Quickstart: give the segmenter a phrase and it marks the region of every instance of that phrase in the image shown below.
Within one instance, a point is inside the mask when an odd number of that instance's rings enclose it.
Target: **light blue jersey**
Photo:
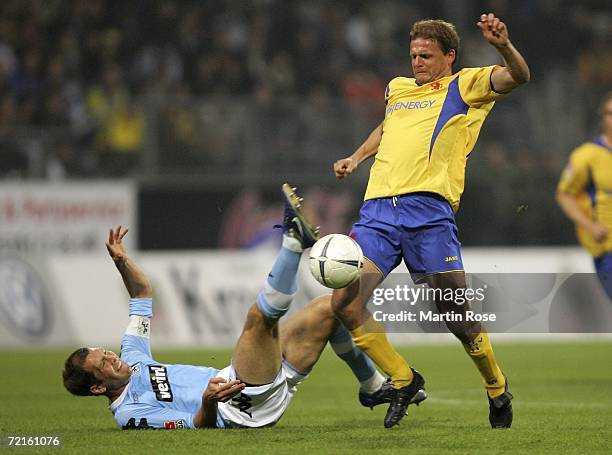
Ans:
[[[120,359],[131,366],[132,372],[130,381],[120,396],[111,404],[110,408],[119,426],[123,429],[144,429],[149,428],[164,429],[195,428],[193,420],[202,405],[202,396],[211,378],[215,377],[219,371],[215,368],[187,365],[172,365],[156,362],[152,357],[150,346],[150,323],[152,315],[152,299],[130,299],[130,321],[122,342]],[[217,415],[217,427],[221,428],[225,426],[221,417]]]

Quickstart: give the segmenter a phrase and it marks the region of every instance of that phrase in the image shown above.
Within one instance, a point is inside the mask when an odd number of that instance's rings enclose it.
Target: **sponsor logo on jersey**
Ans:
[[[458,256],[449,256],[445,257],[445,262],[451,262],[458,261]]]
[[[441,83],[436,81],[437,82],[433,82],[431,85],[432,90],[437,90],[441,88],[442,86],[442,84]]]
[[[131,366],[131,368],[132,374],[136,374],[140,372],[141,364],[139,363],[137,363]]]
[[[423,109],[427,109],[433,107],[437,100],[425,100],[423,101],[414,101],[404,102],[398,101],[390,105],[386,109],[386,114],[388,115],[395,111],[404,109],[408,110]]]
[[[178,420],[170,421],[165,421],[164,424],[164,428],[167,429],[181,429],[185,428],[184,422],[183,418]]]
[[[157,365],[151,365],[149,368],[149,375],[152,387],[158,401],[171,402],[173,401],[173,397],[168,378],[167,373],[167,368],[163,366]]]

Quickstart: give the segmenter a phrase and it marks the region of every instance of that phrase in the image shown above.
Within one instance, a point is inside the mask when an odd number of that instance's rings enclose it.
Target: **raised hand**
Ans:
[[[345,158],[335,162],[333,166],[334,171],[335,175],[338,179],[342,179],[349,176],[357,167],[357,163],[351,158]]]
[[[126,256],[126,250],[122,240],[127,233],[128,233],[128,229],[126,228],[122,231],[122,225],[118,225],[114,230],[109,228],[109,235],[108,239],[105,244],[109,254],[114,261],[118,261]]]
[[[484,37],[490,44],[497,47],[506,46],[509,42],[508,30],[504,22],[503,22],[492,13],[480,15],[480,21],[476,24],[481,30]]]

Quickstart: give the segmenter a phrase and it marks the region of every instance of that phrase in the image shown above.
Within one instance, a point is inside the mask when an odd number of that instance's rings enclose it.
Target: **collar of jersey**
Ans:
[[[447,76],[445,76],[434,81],[429,82],[421,85],[416,84],[416,78],[413,77],[407,78],[414,87],[419,88],[427,87],[435,83],[442,83],[442,81],[447,82],[444,80],[451,79],[452,79],[458,76],[460,71]]]
[[[120,396],[109,405],[109,409],[114,413],[116,410],[122,403],[127,395],[128,389],[131,383],[131,380],[126,386]]]

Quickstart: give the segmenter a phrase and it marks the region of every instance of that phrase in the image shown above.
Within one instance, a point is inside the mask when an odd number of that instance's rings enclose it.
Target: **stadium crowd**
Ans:
[[[255,0],[130,0],[2,0],[0,8],[0,177],[47,179],[141,176],[222,172],[231,163],[240,162],[240,175],[277,174],[296,167],[315,173],[329,169],[333,160],[351,151],[367,131],[382,118],[382,98],[387,81],[396,75],[409,73],[408,32],[413,21],[427,17],[441,17],[455,22],[463,37],[458,66],[479,66],[498,63],[496,54],[478,36],[475,20],[481,11],[493,11],[511,25],[512,37],[531,64],[533,82],[514,99],[500,103],[485,130],[468,178],[485,187],[493,180],[478,180],[483,171],[494,173],[498,187],[529,188],[529,181],[550,182],[551,193],[570,149],[597,131],[595,107],[601,94],[612,87],[612,15],[607,0],[467,0],[457,1]]]

